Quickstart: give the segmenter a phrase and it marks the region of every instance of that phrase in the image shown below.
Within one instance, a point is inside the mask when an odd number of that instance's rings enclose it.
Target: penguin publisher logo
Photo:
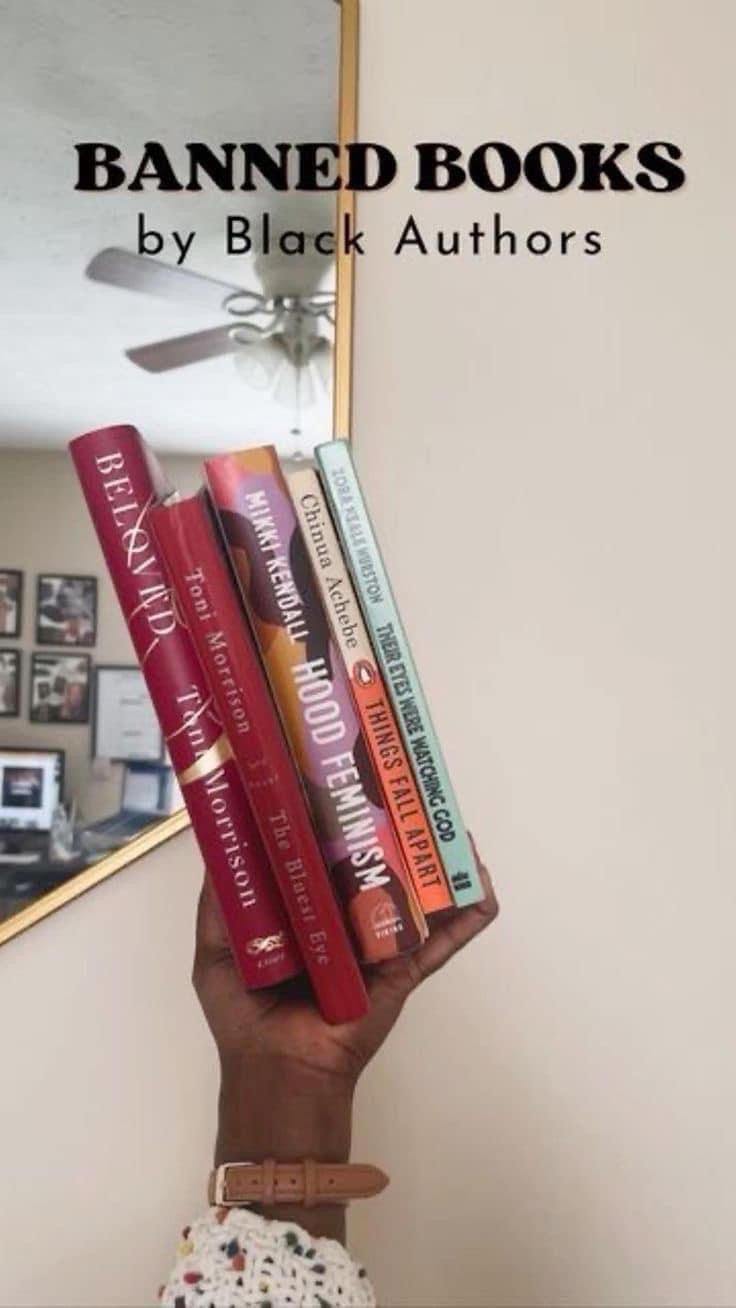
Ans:
[[[376,683],[377,677],[375,667],[367,660],[360,660],[355,664],[354,671],[354,677],[357,684],[361,687],[368,687]]]

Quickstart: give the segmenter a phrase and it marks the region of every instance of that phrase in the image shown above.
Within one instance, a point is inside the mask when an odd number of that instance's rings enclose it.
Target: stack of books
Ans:
[[[321,1011],[332,1024],[357,1020],[369,1007],[361,968],[418,948],[427,935],[427,916],[483,898],[477,868],[346,442],[335,440],[316,449],[316,466],[287,471],[269,445],[206,460],[205,489],[190,499],[179,498],[136,428],[119,426],[88,433],[71,442],[71,453],[207,868],[243,982],[250,989],[278,984],[306,970]]]

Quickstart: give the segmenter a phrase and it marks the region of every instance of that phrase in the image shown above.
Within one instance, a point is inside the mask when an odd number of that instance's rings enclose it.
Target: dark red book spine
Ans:
[[[150,531],[149,516],[153,505],[171,490],[156,460],[135,428],[121,425],[92,432],[71,441],[70,450],[99,540],[168,748],[192,822],[192,826],[221,909],[234,956],[245,984],[251,989],[274,985],[301,972],[301,959],[271,872],[261,838],[190,636],[178,617],[164,566]]]
[[[244,784],[323,1014],[331,1021],[354,1021],[368,1009],[365,987],[334,894],[270,689],[206,495],[155,508],[151,515],[151,526],[175,590],[177,601],[200,658]]]

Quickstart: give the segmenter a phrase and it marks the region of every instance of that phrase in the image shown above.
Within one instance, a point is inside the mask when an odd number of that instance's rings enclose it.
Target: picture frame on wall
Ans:
[[[97,639],[98,582],[96,577],[49,573],[39,574],[37,581],[36,644],[50,646],[94,647]]]
[[[162,762],[164,755],[163,735],[140,667],[136,665],[96,665],[94,675],[92,749],[92,756],[114,762]]]
[[[0,568],[0,639],[18,639],[21,634],[23,578],[23,572],[16,569]]]
[[[88,724],[90,716],[90,690],[91,658],[85,654],[43,653],[34,651],[31,658],[29,719],[33,723]]]
[[[20,713],[21,652],[17,650],[0,650],[0,718],[7,718],[18,717]]]

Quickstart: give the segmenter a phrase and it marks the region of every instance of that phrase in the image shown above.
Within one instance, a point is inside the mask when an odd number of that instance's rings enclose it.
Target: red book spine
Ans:
[[[194,647],[173,606],[169,582],[148,524],[152,505],[171,491],[160,467],[135,427],[117,426],[88,433],[70,442],[70,451],[99,540],[178,778],[207,870],[218,899],[236,962],[245,984],[251,989],[276,984],[301,972],[301,959],[270,870],[263,844]]]
[[[200,658],[244,784],[323,1014],[331,1021],[355,1020],[367,1010],[367,994],[334,894],[271,692],[205,493],[193,498],[154,509],[150,523],[174,586],[177,601]]]

